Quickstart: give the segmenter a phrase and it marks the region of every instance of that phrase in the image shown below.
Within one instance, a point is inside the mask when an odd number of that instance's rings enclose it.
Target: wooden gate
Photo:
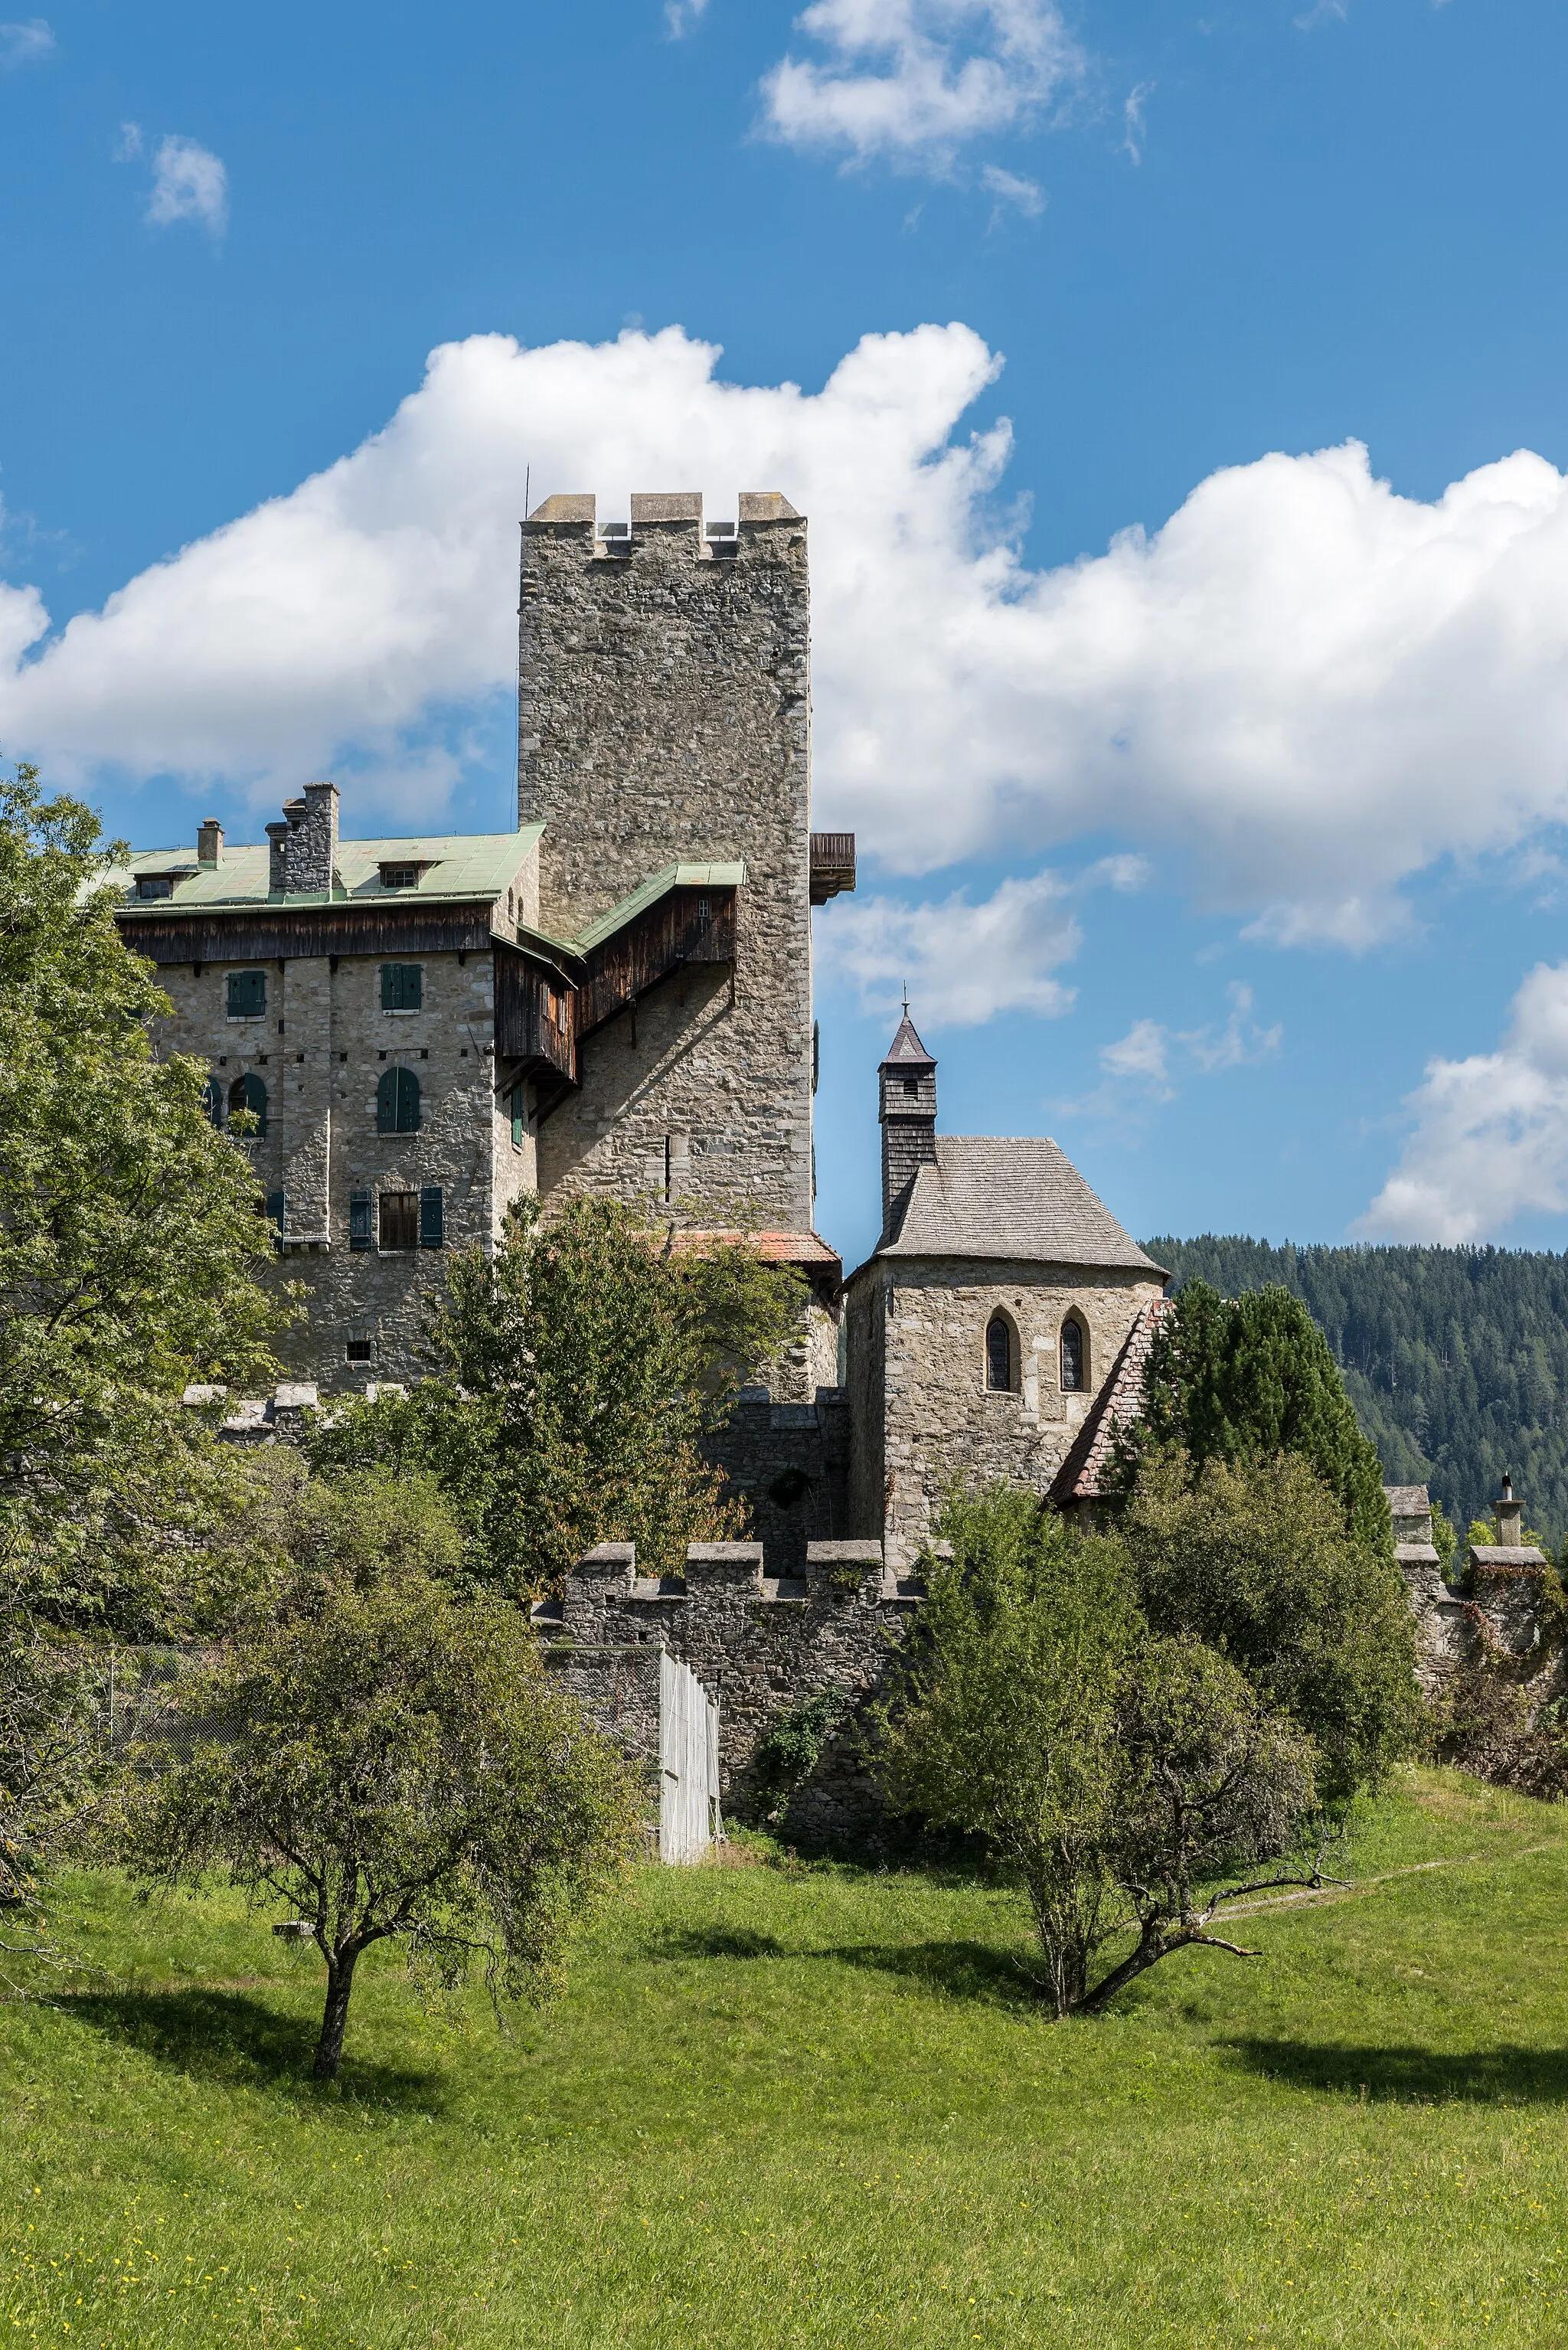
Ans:
[[[719,1711],[693,1672],[666,1651],[659,1652],[659,1755],[660,1766],[659,1858],[664,1863],[698,1862],[722,1833],[718,1744]]]

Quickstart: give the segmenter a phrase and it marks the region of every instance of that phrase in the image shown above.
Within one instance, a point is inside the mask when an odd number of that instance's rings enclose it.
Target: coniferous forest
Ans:
[[[1205,1235],[1187,1241],[1159,1236],[1143,1245],[1172,1275],[1172,1287],[1200,1278],[1229,1296],[1277,1283],[1302,1298],[1328,1339],[1366,1433],[1378,1449],[1389,1483],[1425,1482],[1462,1534],[1470,1519],[1488,1514],[1504,1471],[1511,1471],[1527,1522],[1556,1548],[1568,1530],[1568,1254],[1429,1246],[1276,1246],[1247,1238]]]

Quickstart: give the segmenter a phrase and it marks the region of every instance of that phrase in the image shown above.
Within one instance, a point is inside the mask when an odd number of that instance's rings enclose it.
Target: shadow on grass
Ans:
[[[1456,2102],[1538,2104],[1568,2103],[1568,2051],[1505,2046],[1464,2052],[1442,2052],[1414,2046],[1368,2047],[1346,2043],[1318,2043],[1249,2039],[1228,2043],[1230,2054],[1248,2069],[1273,2081],[1366,2101],[1426,2104]]]
[[[71,1993],[58,1999],[57,2010],[192,2078],[219,2083],[340,2096],[351,2102],[369,2102],[428,2110],[443,2103],[441,2075],[365,2060],[352,2054],[353,2015],[348,2029],[350,2046],[337,2085],[316,2085],[310,2076],[319,2026],[317,2018],[290,2015],[239,1992],[201,1987],[166,1991]]]
[[[743,1929],[711,1928],[672,1930],[659,1937],[649,1955],[659,1960],[703,1959],[761,1960],[796,1955],[769,1934]]]
[[[973,1940],[933,1940],[910,1944],[840,1946],[813,1955],[892,1974],[949,1997],[1037,2012],[1044,1997],[1043,1985],[1021,1956]]]

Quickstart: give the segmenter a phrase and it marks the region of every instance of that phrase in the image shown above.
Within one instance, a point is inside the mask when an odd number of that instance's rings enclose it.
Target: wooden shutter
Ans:
[[[227,978],[227,1011],[230,1017],[254,1017],[265,1012],[265,972],[261,971],[231,972]]]
[[[394,1066],[384,1071],[378,1085],[378,1130],[384,1134],[413,1133],[420,1130],[421,1122],[421,1090],[418,1076],[410,1070]]]
[[[444,1244],[444,1198],[442,1186],[428,1186],[421,1190],[420,1197],[420,1243],[422,1248],[441,1248]]]
[[[223,1128],[225,1118],[225,1104],[223,1088],[215,1076],[210,1076],[207,1081],[205,1095],[207,1115],[214,1128]]]
[[[281,1248],[286,1232],[286,1198],[285,1191],[279,1190],[267,1194],[265,1211],[267,1218],[274,1227],[275,1243]]]
[[[372,1244],[372,1198],[369,1190],[352,1191],[349,1199],[349,1244],[351,1251],[369,1251]]]
[[[384,1011],[418,1011],[422,1005],[422,965],[388,964],[381,966],[381,1006]]]

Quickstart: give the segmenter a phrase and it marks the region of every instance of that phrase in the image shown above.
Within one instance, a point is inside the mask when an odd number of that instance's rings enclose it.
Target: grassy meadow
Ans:
[[[162,2350],[162,2345],[671,2350],[992,2345],[1568,2344],[1568,1814],[1427,1771],[1378,1807],[1355,1846],[1353,1898],[1254,1912],[1244,1924],[1262,1958],[1179,1954],[1098,2022],[1053,2023],[1033,1996],[1020,1905],[1002,1889],[962,1878],[761,1864],[647,1872],[578,1950],[563,2000],[500,2037],[479,1992],[455,2009],[421,2006],[391,1958],[362,1967],[341,2083],[317,2090],[306,2078],[320,2010],[320,1962],[279,1942],[229,1896],[140,1908],[113,1877],[72,1880],[57,1917],[90,1968],[0,2007],[0,2137],[5,2203],[0,2342]]]

